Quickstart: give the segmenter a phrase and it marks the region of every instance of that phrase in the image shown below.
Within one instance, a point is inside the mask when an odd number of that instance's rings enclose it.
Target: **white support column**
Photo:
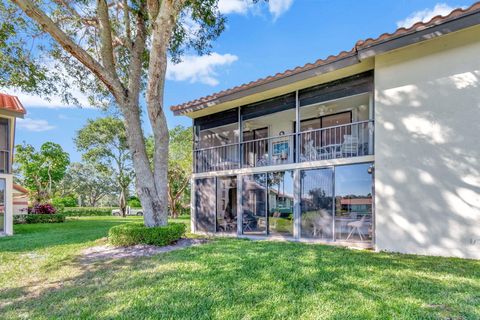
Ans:
[[[242,188],[242,177],[241,175],[237,175],[237,234],[238,236],[242,235],[243,217],[242,196],[243,191]]]
[[[368,145],[368,149],[369,155],[372,155],[374,151],[374,123],[369,122],[368,125],[369,138]],[[372,93],[370,93],[369,98],[369,121],[374,120],[374,97]]]
[[[191,233],[195,233],[196,231],[196,208],[195,203],[196,205],[195,188],[195,180],[192,176],[190,183],[191,183],[191,202],[190,206],[191,226]]]
[[[295,141],[295,162],[298,163],[300,158],[300,124],[301,118],[300,116],[299,93],[297,89],[296,94],[296,110],[295,115],[296,113],[295,133],[296,133],[294,137]]]
[[[301,205],[300,207],[301,195],[300,193],[301,189],[301,180],[300,182],[301,176],[301,171],[297,168],[294,172],[294,221],[293,230],[294,238],[296,239],[300,239],[301,217]]]
[[[244,159],[243,158],[243,148],[242,144],[243,140],[243,126],[241,114],[241,107],[239,107],[238,110],[238,125],[239,135],[238,139],[239,143],[238,145],[239,155],[238,153],[239,161],[239,168],[242,168],[243,166]]]

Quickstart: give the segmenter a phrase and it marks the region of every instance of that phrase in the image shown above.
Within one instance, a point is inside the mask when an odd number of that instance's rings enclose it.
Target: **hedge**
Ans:
[[[65,220],[65,215],[61,214],[27,214],[25,215],[14,215],[13,218],[13,223],[16,224],[26,224],[47,223],[63,223]]]
[[[108,239],[111,244],[117,246],[127,246],[139,244],[145,244],[163,246],[173,243],[182,237],[185,233],[186,229],[186,225],[182,223],[169,223],[168,225],[159,227],[145,227],[143,223],[125,223],[127,224],[118,225],[109,229]]]
[[[61,213],[65,215],[66,216],[108,216],[112,215],[112,210],[116,208],[108,207],[66,207],[61,210]]]

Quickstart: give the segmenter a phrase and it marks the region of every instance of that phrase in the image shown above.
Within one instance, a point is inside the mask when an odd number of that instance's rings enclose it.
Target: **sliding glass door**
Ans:
[[[242,187],[242,209],[243,227],[242,225],[243,234],[252,235],[266,235],[267,231],[267,174],[263,173],[257,174],[243,176]]]
[[[200,179],[195,179],[195,212],[196,230],[203,232],[215,232],[215,178],[204,178]]]
[[[372,240],[372,205],[373,201],[372,192],[372,175],[369,171],[370,163],[339,166],[335,168],[335,230],[337,240],[368,242]]]
[[[373,180],[369,168],[372,163],[365,163],[301,171],[301,188],[300,192],[301,206],[301,238],[359,242],[372,242],[373,229],[372,225],[373,217],[372,207],[373,199]]]
[[[0,233],[6,232],[5,231],[5,227],[6,222],[5,222],[6,202],[6,180],[4,179],[0,179]]]
[[[289,237],[293,236],[293,221],[294,199],[294,194],[293,171],[280,171],[278,172],[272,172],[268,173],[268,179],[267,183],[268,187],[268,235],[284,236]]]
[[[333,168],[323,168],[321,169],[305,170],[301,172],[301,188],[300,192],[301,204],[301,237],[305,238],[316,239],[333,240]]]
[[[216,202],[216,232],[237,233],[237,180],[236,176],[217,177]]]

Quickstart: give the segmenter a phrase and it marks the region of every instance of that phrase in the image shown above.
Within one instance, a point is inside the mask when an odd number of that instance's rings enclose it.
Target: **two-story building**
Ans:
[[[427,22],[420,22],[407,29],[402,28],[375,38],[358,41],[352,49],[330,57],[179,105],[170,107],[175,115],[185,115],[193,119],[194,141],[194,172],[192,180],[192,231],[256,238],[275,238],[343,244],[390,251],[422,254],[480,258],[480,98],[480,2],[466,9],[458,9],[445,16],[438,16]]]
[[[12,169],[13,155],[15,136],[15,130],[16,118],[23,118],[26,112],[24,108],[17,97],[0,93],[0,235],[9,235],[13,234],[13,208],[14,204],[13,197],[13,178]]]

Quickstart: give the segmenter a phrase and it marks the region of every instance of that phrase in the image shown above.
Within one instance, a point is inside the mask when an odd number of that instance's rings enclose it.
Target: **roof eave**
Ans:
[[[304,80],[351,66],[360,63],[355,52],[350,55],[328,63],[295,73],[287,75],[279,79],[259,84],[252,87],[229,94],[221,96],[205,103],[200,103],[184,109],[178,110],[172,110],[175,116],[188,114],[199,110],[246,97],[257,93],[279,88],[286,86],[290,84]]]
[[[361,45],[357,46],[358,59],[363,60],[367,58],[398,49],[421,42],[430,40],[442,36],[471,27],[475,26],[480,24],[480,10],[476,10],[463,15],[459,17],[456,17],[438,24],[426,27],[423,29],[407,33],[381,41],[377,41],[372,44],[363,46]]]
[[[475,26],[480,24],[480,1],[467,9],[472,11],[463,13],[459,16],[455,16],[432,25],[416,27],[412,25],[411,30],[405,29],[407,32],[396,35],[388,33],[386,39],[370,39],[357,44],[352,52],[347,55],[339,55],[339,58],[311,68],[297,72],[293,72],[285,76],[268,81],[268,78],[264,81],[256,85],[230,93],[224,94],[210,100],[202,101],[184,108],[172,109],[174,115],[188,115],[192,113],[209,107],[218,106],[224,103],[247,97],[260,92],[283,87],[296,82],[344,68],[356,64],[380,54],[405,47]],[[450,15],[457,11],[455,9]]]

